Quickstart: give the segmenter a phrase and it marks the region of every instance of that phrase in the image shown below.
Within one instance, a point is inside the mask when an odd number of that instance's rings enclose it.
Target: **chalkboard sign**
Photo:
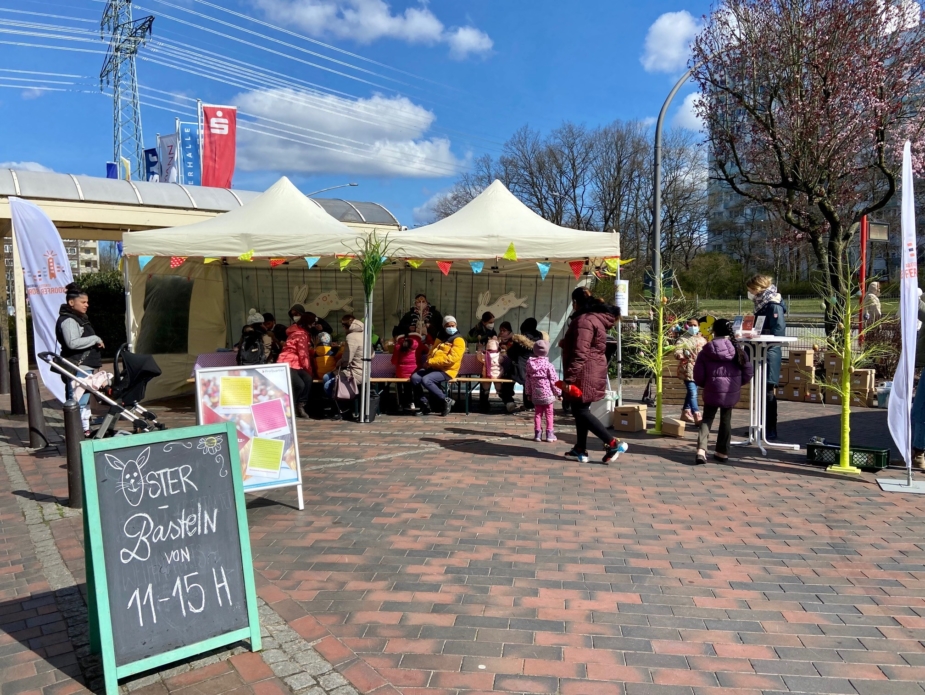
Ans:
[[[235,428],[229,423],[82,442],[82,460],[85,495],[85,543],[94,634],[90,646],[102,653],[107,695],[116,695],[118,679],[248,638],[254,651],[261,649],[252,565]]]

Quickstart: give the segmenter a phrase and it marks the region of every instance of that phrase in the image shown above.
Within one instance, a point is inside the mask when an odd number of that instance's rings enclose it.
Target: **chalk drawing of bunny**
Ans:
[[[142,501],[144,494],[144,478],[141,469],[147,464],[150,454],[150,447],[146,447],[136,459],[124,463],[119,459],[109,454],[105,454],[105,459],[112,468],[121,472],[121,479],[117,489],[122,491],[128,504],[133,507],[137,507]]]

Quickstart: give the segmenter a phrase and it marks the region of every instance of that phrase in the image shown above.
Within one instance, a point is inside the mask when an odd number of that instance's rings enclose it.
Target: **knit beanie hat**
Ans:
[[[329,346],[331,342],[331,335],[326,332],[320,332],[317,337],[318,344],[325,346]]]
[[[264,318],[262,314],[258,312],[252,307],[246,319],[246,325],[252,325],[261,324],[264,322]]]
[[[549,345],[547,341],[543,340],[539,340],[534,343],[533,350],[534,355],[538,357],[547,357],[549,349]]]
[[[456,323],[456,318],[450,315],[448,315],[443,317],[443,324],[444,328],[450,322]]]

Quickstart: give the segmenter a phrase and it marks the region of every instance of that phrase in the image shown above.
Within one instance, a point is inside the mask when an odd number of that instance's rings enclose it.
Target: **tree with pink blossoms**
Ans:
[[[725,0],[708,15],[706,26],[693,44],[694,77],[704,96],[698,109],[705,123],[711,150],[713,174],[739,194],[766,208],[811,242],[822,280],[828,332],[838,329],[837,306],[846,300],[850,275],[849,246],[862,217],[885,207],[899,187],[903,142],[911,140],[916,173],[925,172],[925,27],[920,6],[912,0]]]

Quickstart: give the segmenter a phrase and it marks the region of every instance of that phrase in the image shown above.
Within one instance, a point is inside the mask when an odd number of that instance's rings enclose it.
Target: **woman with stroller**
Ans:
[[[61,305],[55,331],[57,341],[60,347],[60,356],[80,369],[79,376],[89,376],[103,365],[100,349],[105,347],[101,338],[97,336],[87,316],[89,302],[87,292],[75,283],[71,283],[66,286],[65,303]],[[81,419],[85,436],[90,437],[90,423],[89,392],[85,392],[79,400]],[[67,400],[73,398],[75,386],[72,379],[64,379]]]

